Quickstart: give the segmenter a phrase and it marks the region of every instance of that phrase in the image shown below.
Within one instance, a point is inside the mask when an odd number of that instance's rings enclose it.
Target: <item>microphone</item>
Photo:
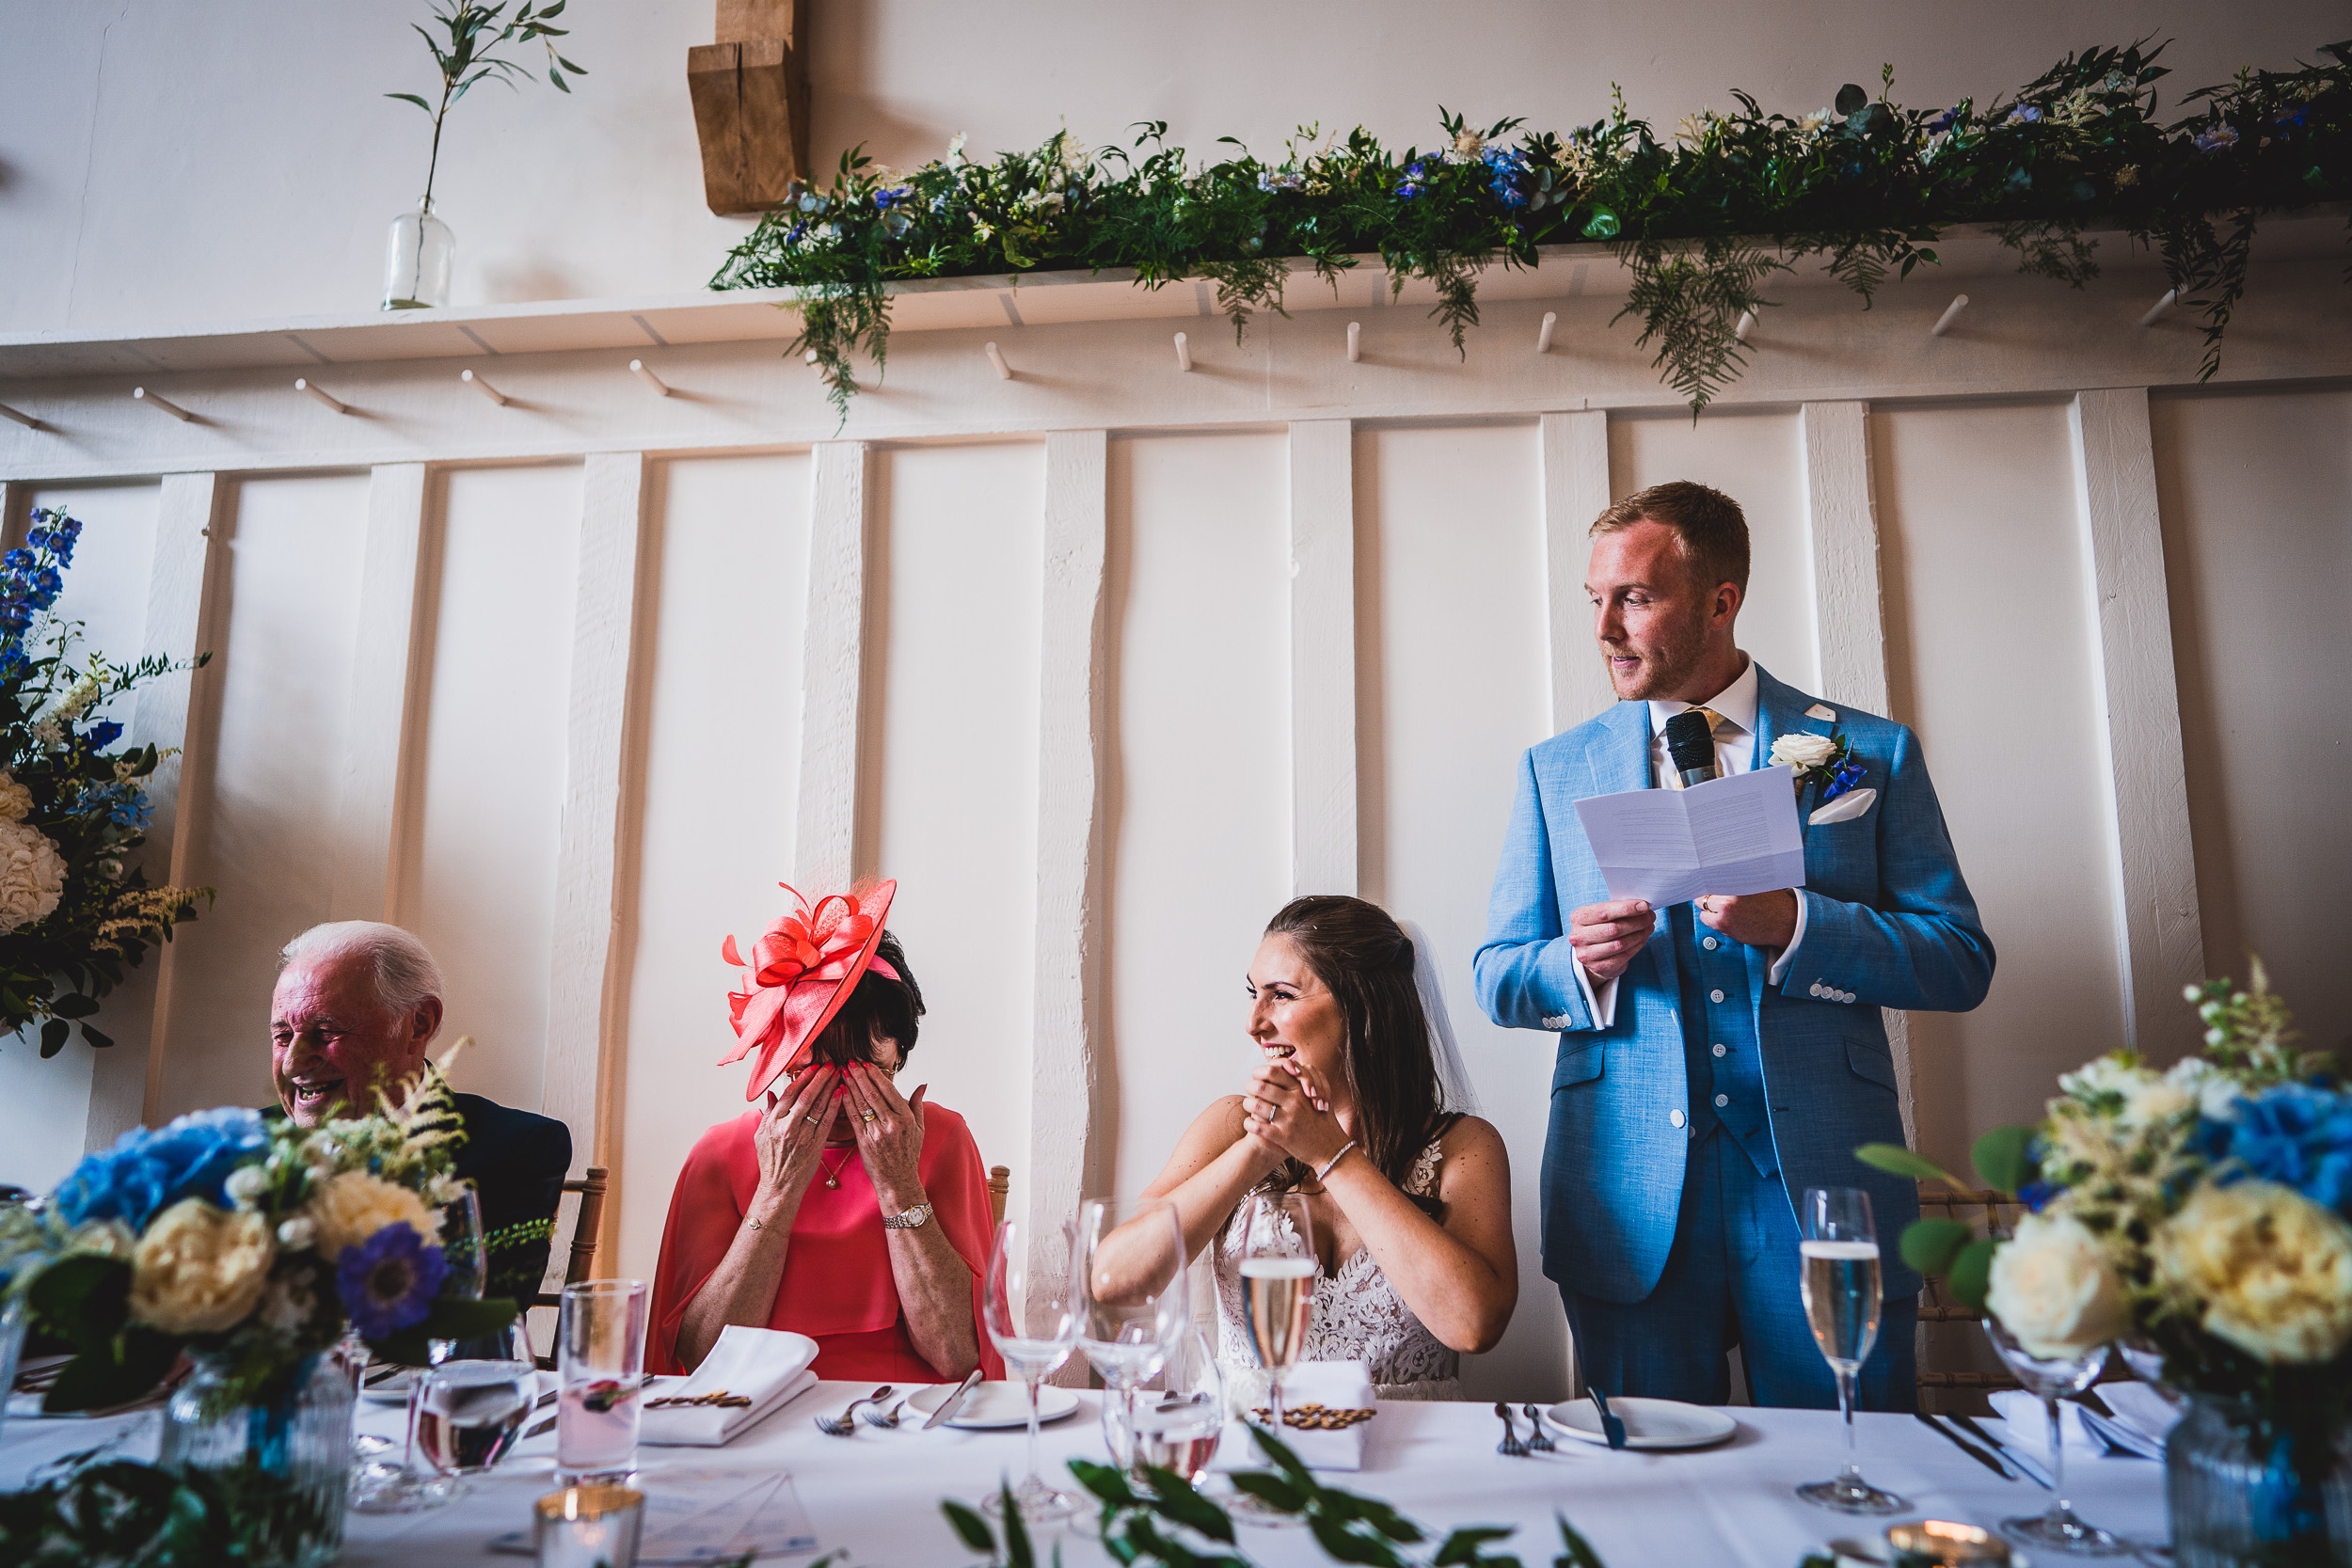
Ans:
[[[1684,788],[1718,778],[1717,752],[1708,719],[1696,709],[1689,709],[1672,716],[1665,724],[1665,736],[1673,767],[1678,771],[1680,784]]]

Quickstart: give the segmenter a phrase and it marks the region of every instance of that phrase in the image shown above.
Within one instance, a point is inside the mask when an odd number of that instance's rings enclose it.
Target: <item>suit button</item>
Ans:
[[[1809,994],[1816,998],[1822,998],[1827,994],[1820,983],[1817,981],[1809,989]]]
[[[1726,993],[1718,988],[1709,991],[1709,998],[1712,1003],[1721,1004],[1726,1000]]]
[[[1726,1047],[1719,1042],[1712,1046],[1712,1054],[1719,1058],[1726,1055]]]
[[[1702,946],[1710,951],[1716,950],[1720,945],[1719,939],[1711,936],[1703,939]]]
[[[1714,1096],[1714,1103],[1718,1108],[1729,1105],[1729,1098],[1727,1094],[1719,1093]]]
[[[1671,1126],[1679,1130],[1685,1126],[1686,1118],[1684,1112],[1678,1109],[1670,1111],[1668,1118]]]

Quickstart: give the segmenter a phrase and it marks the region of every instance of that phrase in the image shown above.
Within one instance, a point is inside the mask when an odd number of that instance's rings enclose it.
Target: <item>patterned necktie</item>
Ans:
[[[1679,789],[1685,787],[1680,778],[1679,770],[1674,765],[1670,752],[1661,769],[1661,775],[1667,788]],[[1723,716],[1710,708],[1700,706],[1690,709],[1705,716],[1708,723],[1710,736],[1719,732],[1727,721]]]

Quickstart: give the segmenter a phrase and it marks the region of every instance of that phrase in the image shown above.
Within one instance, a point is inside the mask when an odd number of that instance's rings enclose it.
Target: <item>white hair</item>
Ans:
[[[445,984],[437,961],[416,935],[385,922],[357,921],[326,922],[310,927],[289,942],[280,952],[281,969],[299,961],[319,964],[345,958],[364,958],[370,966],[379,1004],[393,1015],[411,1015],[427,1001],[442,997]]]

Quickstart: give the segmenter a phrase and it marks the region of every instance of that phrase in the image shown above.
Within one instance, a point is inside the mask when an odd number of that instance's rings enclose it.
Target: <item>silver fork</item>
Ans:
[[[894,1391],[891,1385],[878,1386],[870,1395],[853,1402],[838,1418],[817,1417],[814,1423],[819,1431],[829,1435],[845,1437],[854,1434],[855,1423],[853,1418],[861,1405],[878,1402],[887,1398]]]
[[[1523,1405],[1523,1412],[1531,1426],[1531,1435],[1527,1446],[1533,1453],[1549,1453],[1556,1451],[1556,1447],[1545,1433],[1535,1406],[1530,1403]]]
[[[879,1407],[863,1411],[859,1418],[873,1427],[884,1430],[895,1430],[898,1425],[908,1401],[902,1399],[885,1414]]]
[[[1497,1452],[1511,1457],[1527,1457],[1530,1452],[1529,1446],[1517,1435],[1509,1406],[1504,1402],[1497,1402],[1493,1408],[1504,1426],[1504,1437],[1497,1446]]]

